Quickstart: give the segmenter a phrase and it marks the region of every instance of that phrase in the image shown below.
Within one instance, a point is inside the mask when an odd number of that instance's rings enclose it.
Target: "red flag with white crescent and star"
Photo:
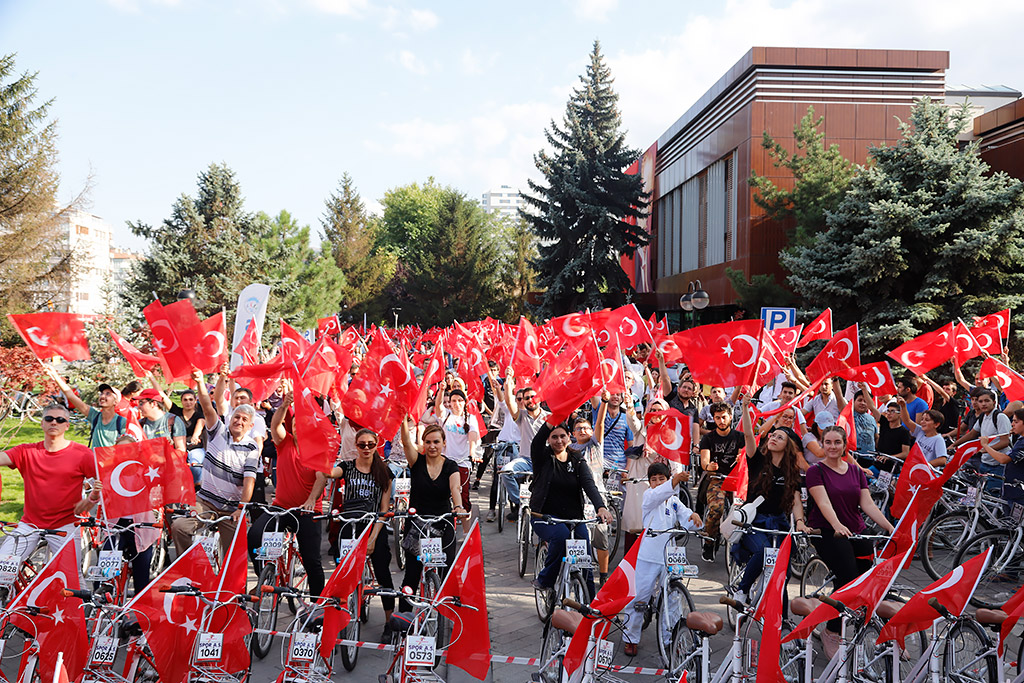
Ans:
[[[923,334],[906,342],[895,349],[885,354],[905,367],[916,375],[920,375],[929,371],[951,359],[955,353],[955,331],[952,323],[949,323],[931,332]]]
[[[807,366],[806,373],[807,378],[812,381],[833,376],[851,368],[861,365],[859,341],[859,325],[855,324],[838,332],[829,340],[811,363]]]
[[[673,408],[662,411],[649,411],[644,416],[647,438],[647,445],[654,451],[663,457],[685,465],[690,464],[690,457],[692,445],[692,421],[690,417]]]
[[[829,339],[833,336],[832,317],[832,312],[830,308],[826,308],[816,319],[806,326],[804,334],[797,344],[797,349],[805,346],[812,341],[825,339]]]
[[[166,379],[171,382],[188,379],[191,375],[192,366],[190,356],[182,344],[180,336],[181,330],[175,327],[171,319],[167,314],[164,306],[158,301],[154,301],[142,310],[149,325]]]
[[[195,505],[195,488],[184,451],[175,451],[169,439],[161,437],[107,447],[94,448],[97,471],[103,486],[101,492],[104,516],[110,520],[148,511],[172,504]]]
[[[228,360],[229,354],[225,319],[223,311],[208,318],[197,325],[184,331],[180,338],[182,342],[186,344],[186,349],[191,359],[192,366],[204,373],[211,373],[218,372],[222,365]]]
[[[18,332],[24,341],[40,360],[47,359],[59,354],[68,361],[88,360],[90,356],[83,320],[76,314],[53,312],[23,314],[8,314],[7,318]]]
[[[718,324],[704,325],[672,335],[679,348],[683,360],[690,370],[695,380],[702,383],[727,387],[751,384],[755,378],[763,342],[764,327],[760,320],[742,320]]]

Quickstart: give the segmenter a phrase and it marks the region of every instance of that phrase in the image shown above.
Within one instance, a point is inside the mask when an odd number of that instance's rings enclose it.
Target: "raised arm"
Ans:
[[[218,415],[224,410],[228,402],[226,395],[227,391],[227,379],[229,372],[228,364],[226,362],[221,368],[215,387],[212,399],[212,403],[215,407]]]
[[[161,386],[152,371],[147,371],[145,375],[152,387],[158,391],[163,402],[164,410],[170,411],[173,406],[173,403],[171,399]]]
[[[401,429],[401,438],[404,452],[408,463],[411,468],[418,460],[419,454],[418,447],[414,441],[411,433],[410,424],[414,427],[411,415],[407,415],[402,422]]]
[[[842,411],[845,408],[848,402],[843,391],[841,391],[842,387],[838,378],[832,378],[833,394],[836,398],[838,410]]]
[[[897,397],[897,402],[900,408],[901,415],[901,419],[904,425],[912,434],[917,429],[918,425],[910,418],[905,399],[902,397]]]
[[[919,377],[930,386],[936,394],[942,397],[944,402],[948,401],[952,398],[946,390],[940,385],[935,382],[928,377],[927,374],[923,374]]]
[[[48,365],[44,365],[45,372],[57,385],[72,407],[81,414],[88,416],[89,411],[89,407],[81,398],[76,395],[71,387],[55,369]]]
[[[662,389],[662,394],[666,399],[670,396],[672,389],[672,384],[664,354],[660,348],[655,344],[655,351],[659,369],[659,376]]]
[[[509,366],[506,371],[506,380],[502,389],[502,397],[508,410],[510,416],[513,422],[517,422],[519,415],[519,409],[514,398],[515,384],[515,378],[513,369]]]
[[[294,397],[292,391],[288,390],[283,394],[281,403],[274,413],[272,417],[270,428],[270,435],[275,446],[281,443],[287,435],[284,425],[284,421],[290,406],[293,402]]]
[[[604,440],[605,428],[605,423],[608,407],[608,401],[610,397],[610,392],[606,389],[600,394],[600,401],[595,420],[593,426],[595,442],[599,443]]]
[[[203,374],[198,370],[194,370],[192,376],[197,384],[197,391],[200,405],[203,411],[204,418],[208,426],[213,424],[220,419],[217,411],[214,406],[206,386]]]
[[[756,441],[749,409],[750,399],[748,395],[745,395],[742,400],[742,409],[741,422],[745,440],[745,447],[747,456],[751,458],[756,449]]]

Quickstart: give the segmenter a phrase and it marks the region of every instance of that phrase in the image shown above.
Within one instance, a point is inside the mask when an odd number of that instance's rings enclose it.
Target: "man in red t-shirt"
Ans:
[[[18,445],[0,453],[0,465],[18,469],[24,481],[24,512],[14,532],[8,533],[0,549],[0,555],[20,555],[24,561],[36,549],[41,529],[66,531],[66,536],[47,535],[46,539],[52,553],[56,553],[74,531],[75,511],[86,506],[82,495],[84,479],[97,477],[93,452],[85,446],[64,438],[69,424],[69,412],[63,405],[53,404],[44,408],[42,420],[44,440],[38,443]],[[89,494],[98,499],[98,490]]]

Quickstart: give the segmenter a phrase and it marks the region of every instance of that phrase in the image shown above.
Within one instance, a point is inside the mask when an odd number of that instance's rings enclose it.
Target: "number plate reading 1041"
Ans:
[[[778,548],[769,547],[764,549],[764,562],[763,567],[766,572],[771,569],[774,568],[779,550]]]
[[[198,636],[196,661],[215,661],[221,659],[223,644],[223,634],[219,633],[202,633]]]
[[[117,639],[111,636],[98,636],[95,641],[90,663],[104,665],[113,664],[116,658],[117,650]]]
[[[10,586],[17,577],[21,562],[19,556],[9,555],[0,555],[0,586]]]
[[[436,645],[435,638],[431,636],[410,636],[406,638],[405,666],[434,666],[435,654]]]
[[[263,557],[266,559],[276,559],[282,557],[284,550],[284,532],[264,532],[262,542]]]
[[[582,539],[568,539],[566,542],[566,557],[572,562],[583,567],[589,567],[591,558],[588,549],[586,540]]]
[[[313,661],[316,650],[316,633],[295,633],[292,638],[290,654],[290,658],[295,661]]]

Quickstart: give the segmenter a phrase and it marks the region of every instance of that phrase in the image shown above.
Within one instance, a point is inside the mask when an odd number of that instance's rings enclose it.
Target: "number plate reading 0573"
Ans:
[[[436,642],[434,637],[430,636],[415,636],[409,635],[406,640],[405,662],[406,666],[433,666],[436,654]]]

